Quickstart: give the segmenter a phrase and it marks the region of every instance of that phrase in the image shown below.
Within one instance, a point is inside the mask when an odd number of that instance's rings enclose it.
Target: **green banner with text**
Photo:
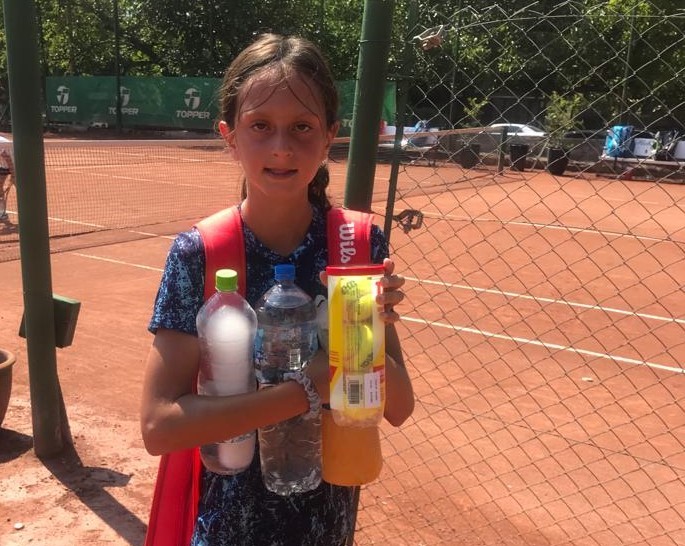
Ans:
[[[337,136],[349,136],[351,132],[356,81],[354,80],[336,82],[340,103],[338,115],[340,122],[340,129]],[[387,81],[385,85],[384,99],[381,117],[385,124],[394,125],[396,109],[396,83]]]
[[[214,78],[130,77],[120,77],[121,127],[132,128],[194,129],[212,130],[218,117],[218,92],[222,79]],[[63,76],[65,77],[46,77],[46,114],[48,122],[67,123],[97,127],[114,127],[117,123],[117,101],[116,78],[112,76]],[[355,86],[355,81],[336,82],[340,97],[339,119],[341,123],[339,136],[349,136],[351,127]],[[385,122],[393,124],[395,116],[395,82],[386,82],[385,96],[382,115]]]

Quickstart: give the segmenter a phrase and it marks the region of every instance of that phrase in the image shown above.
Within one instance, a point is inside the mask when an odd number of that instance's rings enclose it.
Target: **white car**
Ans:
[[[506,126],[508,136],[519,136],[542,137],[546,137],[546,132],[534,126],[524,124],[510,123],[495,123],[497,124],[492,124],[487,128],[497,130],[497,132],[501,132]]]

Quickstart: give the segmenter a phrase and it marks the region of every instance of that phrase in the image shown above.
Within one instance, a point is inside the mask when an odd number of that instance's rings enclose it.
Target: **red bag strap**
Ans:
[[[342,208],[331,208],[327,216],[327,233],[329,261],[329,265],[351,265],[366,264],[370,262],[371,252],[371,244],[370,237],[373,215],[369,213]]]
[[[204,300],[208,299],[215,291],[215,275],[217,270],[228,267],[238,271],[238,291],[243,297],[246,293],[246,269],[242,222],[238,207],[234,206],[218,212],[200,221],[195,226],[201,235],[205,253],[205,269]]]
[[[145,546],[189,546],[197,517],[200,494],[201,468],[201,462],[198,449],[194,448],[165,454],[161,457],[155,485],[147,532],[145,539]]]

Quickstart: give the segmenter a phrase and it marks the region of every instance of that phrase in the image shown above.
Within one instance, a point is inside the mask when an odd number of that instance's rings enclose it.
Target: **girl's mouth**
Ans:
[[[265,168],[265,172],[270,175],[280,177],[286,177],[294,174],[298,171],[294,169],[285,169]]]

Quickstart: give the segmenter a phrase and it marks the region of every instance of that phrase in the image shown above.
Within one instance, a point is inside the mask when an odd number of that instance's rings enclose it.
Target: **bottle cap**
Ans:
[[[277,281],[286,280],[295,280],[295,266],[292,264],[277,264],[274,269],[274,277]]]
[[[215,286],[218,291],[225,292],[231,292],[236,291],[237,287],[237,271],[230,269],[221,269],[216,272],[215,282]]]

